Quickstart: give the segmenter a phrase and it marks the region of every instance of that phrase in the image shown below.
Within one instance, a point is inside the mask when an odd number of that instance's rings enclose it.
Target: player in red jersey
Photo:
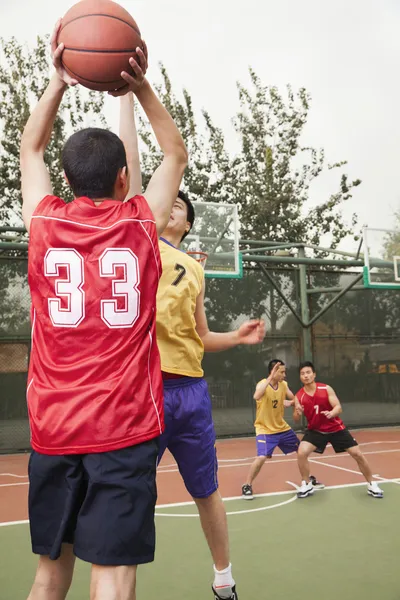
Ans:
[[[92,600],[135,600],[136,565],[153,561],[155,538],[154,524],[156,462],[159,436],[163,430],[163,405],[160,361],[155,339],[156,293],[161,270],[157,235],[166,227],[187,161],[186,147],[173,121],[144,78],[148,57],[138,48],[139,64],[130,59],[135,77],[122,73],[127,85],[121,92],[121,125],[125,125],[126,149],[119,137],[103,129],[85,129],[74,134],[65,145],[62,156],[63,168],[75,198],[69,205],[53,195],[51,181],[43,158],[66,87],[75,84],[60,64],[63,47],[56,44],[58,25],[52,36],[52,56],[56,71],[23,131],[20,155],[24,222],[30,234],[28,274],[32,300],[32,345],[27,394],[33,451],[29,463],[29,513],[33,552],[41,556],[29,600],[64,600],[69,590],[76,556],[93,564],[90,595]],[[130,183],[130,170],[135,168],[137,148],[132,92],[136,95],[150,121],[165,158],[153,176],[144,196],[134,196]]]
[[[331,443],[336,453],[347,452],[357,463],[368,484],[367,490],[368,494],[376,498],[383,498],[383,492],[373,479],[372,471],[357,442],[339,417],[342,411],[341,404],[332,387],[316,382],[316,373],[313,363],[307,361],[300,364],[300,378],[304,386],[295,396],[294,418],[297,422],[303,413],[308,423],[308,429],[300,444],[298,452],[298,464],[302,479],[302,484],[298,492],[298,498],[304,498],[314,493],[314,489],[310,479],[310,470],[308,458],[312,452],[323,453],[327,444]]]

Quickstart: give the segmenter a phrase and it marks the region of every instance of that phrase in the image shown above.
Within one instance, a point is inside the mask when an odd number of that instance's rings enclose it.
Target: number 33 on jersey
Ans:
[[[137,197],[124,203],[108,199],[97,207],[88,198],[78,198],[68,205],[52,195],[42,199],[32,218],[29,251],[29,282],[32,300],[32,346],[28,385],[28,403],[32,424],[32,444],[35,450],[51,453],[71,452],[71,447],[78,453],[110,450],[121,447],[121,438],[130,446],[160,434],[162,427],[162,400],[160,364],[155,335],[156,293],[161,270],[161,262],[154,218],[144,198]],[[58,402],[64,418],[56,410],[42,410],[47,403],[56,406]],[[43,414],[52,415],[53,422],[44,424],[41,420]],[[115,412],[114,423],[105,423],[105,416]],[[74,434],[68,433],[67,422],[75,423]]]
[[[99,299],[100,315],[102,320],[110,328],[132,327],[139,316],[139,305],[140,293],[138,287],[140,281],[138,259],[131,249],[107,248],[99,259],[99,270],[98,277],[111,279],[110,284],[110,291],[112,299]],[[58,249],[52,248],[47,251],[44,261],[44,270],[46,277],[54,279],[56,297],[48,299],[49,314],[54,327],[77,327],[85,317],[85,266],[83,256],[74,249]],[[65,278],[60,277],[61,269],[65,269]],[[121,269],[121,274],[118,279],[117,270]],[[122,302],[120,308],[117,304],[120,298]]]

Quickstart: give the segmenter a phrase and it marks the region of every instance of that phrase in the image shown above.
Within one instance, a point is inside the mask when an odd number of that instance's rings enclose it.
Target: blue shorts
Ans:
[[[201,378],[182,377],[184,378],[164,380],[164,408],[165,430],[160,439],[159,462],[167,447],[175,459],[188,492],[194,498],[207,498],[218,489],[217,471],[218,467],[215,444],[216,438],[212,417],[212,408],[206,381]]]
[[[32,547],[34,554],[47,555],[54,560],[59,558],[63,542],[73,544],[75,556],[93,564],[114,566],[143,564],[154,561],[155,541],[154,511],[157,497],[156,484],[156,460],[158,452],[158,440],[156,439],[138,445],[110,452],[79,455],[61,455],[53,456],[32,452],[29,463],[29,512]]]
[[[277,447],[285,454],[297,452],[300,441],[292,429],[287,430],[287,431],[275,434],[262,434],[256,436],[257,450],[257,456],[264,456],[271,457],[276,447]]]

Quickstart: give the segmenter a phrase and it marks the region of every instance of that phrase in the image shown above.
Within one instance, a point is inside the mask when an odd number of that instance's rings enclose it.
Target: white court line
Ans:
[[[328,463],[319,461],[318,462],[314,459],[309,459],[309,462],[312,462],[316,464],[321,464],[327,467],[333,468],[339,470],[346,471],[364,477],[364,475],[359,471],[337,466],[338,465],[332,465]],[[381,477],[378,475],[373,475],[374,478],[377,479],[382,482],[389,482],[394,483],[400,485],[397,479],[388,479]]]
[[[11,473],[0,473],[0,476],[19,478],[26,478],[29,476],[27,475],[19,475]]]
[[[324,490],[331,490],[358,487],[365,485],[365,482],[358,482],[360,483],[342,484],[330,486],[326,486]],[[187,502],[174,503],[159,505],[156,506],[156,511],[158,509],[179,507],[188,506],[193,506],[195,505],[194,501],[185,501]],[[264,493],[255,495],[254,498],[260,498],[274,496],[280,496],[293,494],[293,490],[284,490],[284,491]],[[0,522],[0,527],[13,526],[13,525],[28,524],[29,520],[22,520],[20,521]],[[233,497],[223,498],[224,502],[236,500],[242,500],[242,496],[237,496]],[[382,483],[387,483],[400,482],[400,478],[393,479],[387,479]],[[287,482],[294,486],[293,482]]]
[[[309,462],[316,464],[320,464],[324,466],[328,467],[347,472],[363,476],[361,472],[359,471],[337,466],[338,465],[332,465],[328,463],[314,460],[315,459],[309,459]]]
[[[21,486],[25,486],[29,485],[29,482],[27,480],[26,482],[12,483],[0,484],[0,488],[5,487],[12,487]]]
[[[346,452],[337,454],[315,457],[310,461],[318,463],[325,464],[323,461],[340,459],[349,456]],[[297,463],[297,458],[285,458],[283,459],[271,459],[265,464]],[[385,454],[389,453],[400,452],[400,448],[398,449],[384,450],[365,452],[362,454],[367,455]],[[237,464],[231,464],[223,465],[219,464],[219,469],[230,468],[248,467],[250,463],[241,463]],[[158,474],[171,473],[178,473],[179,471],[177,468],[165,470],[160,470],[160,468],[156,470]],[[0,487],[11,487],[23,485],[28,485],[27,481],[22,483],[12,483],[0,484]],[[341,468],[345,471],[347,469]]]
[[[293,502],[297,499],[297,494],[288,500],[275,504],[257,508],[253,509],[247,509],[236,511],[226,512],[227,516],[245,514],[263,511],[280,507],[289,504]],[[159,513],[156,511],[154,516],[163,517],[194,518],[199,518],[199,514],[170,513]]]
[[[254,455],[250,457],[235,458],[233,459],[223,459],[219,458],[218,461],[220,463],[233,463],[237,462],[254,460],[257,457]],[[400,439],[395,441],[376,441],[360,443],[357,445],[362,446],[374,445],[387,444],[400,444]],[[167,465],[161,464],[158,468],[158,470],[164,470],[170,468],[174,468],[178,465],[175,462]],[[272,462],[277,462],[277,460],[272,459]],[[285,460],[290,461],[292,459],[287,459]],[[283,459],[281,462],[286,462]],[[245,438],[248,439],[254,439],[252,438]]]
[[[286,483],[290,485],[296,489],[297,490],[298,490],[298,486],[294,483],[290,481],[286,481]]]
[[[328,459],[334,459],[334,460],[349,456],[347,453],[339,453],[341,454],[336,454],[318,457],[311,460],[322,461]],[[286,463],[297,462],[297,458],[292,458],[276,459],[272,458],[272,459],[266,461],[266,464],[273,464]],[[400,448],[398,449],[384,450],[365,452],[362,453],[365,455],[370,455],[392,453],[396,452],[400,452]],[[220,463],[218,469],[229,468],[249,467],[250,463],[240,463],[236,464],[230,464],[225,465]],[[177,468],[173,468],[175,469],[161,470],[156,471],[160,474],[180,472]],[[218,463],[222,462],[219,459]]]

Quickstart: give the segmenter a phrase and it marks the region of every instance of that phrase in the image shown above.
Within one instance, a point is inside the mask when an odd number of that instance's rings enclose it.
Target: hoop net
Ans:
[[[204,252],[198,251],[187,251],[187,254],[191,256],[203,267],[204,270],[206,263],[208,256],[208,254]]]

